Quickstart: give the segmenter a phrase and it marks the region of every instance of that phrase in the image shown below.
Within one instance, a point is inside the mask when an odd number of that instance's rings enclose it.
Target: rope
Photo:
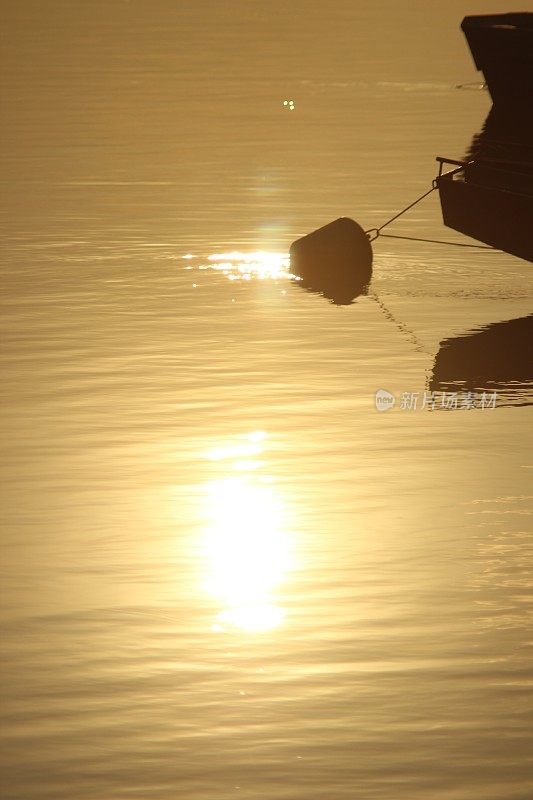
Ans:
[[[483,245],[477,245],[465,243],[451,242],[443,240],[438,240],[415,237],[398,235],[382,234],[381,231],[424,199],[430,194],[437,189],[436,181],[432,187],[418,198],[383,224],[378,228],[372,228],[365,231],[371,243],[380,236],[388,238],[392,238],[449,245],[454,246],[479,249],[496,250],[494,247]]]
[[[454,246],[471,248],[492,250],[496,251],[496,248],[484,245],[477,245],[465,243],[453,242],[442,240],[438,240],[407,236],[386,234],[380,234],[384,238],[390,238],[401,239],[424,242],[443,244]]]
[[[418,351],[428,355],[434,356],[433,352],[428,350],[426,346],[422,343],[413,330],[407,327],[405,324],[398,320],[377,294],[372,292],[368,296],[374,300],[387,319],[395,325],[402,334],[408,338]]]
[[[380,234],[382,229],[390,224],[412,208],[430,194],[437,188],[435,185],[406,207],[380,226],[379,228],[373,228],[364,232],[368,234],[375,232],[376,234],[374,237],[370,238],[370,241],[377,238]]]

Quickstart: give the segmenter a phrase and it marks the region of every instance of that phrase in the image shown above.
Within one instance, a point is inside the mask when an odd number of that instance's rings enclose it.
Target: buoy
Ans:
[[[312,291],[321,293],[338,304],[349,304],[358,295],[367,293],[372,273],[372,251],[371,242],[381,237],[403,239],[447,245],[486,249],[494,249],[485,245],[476,245],[401,235],[382,233],[384,229],[427,197],[438,188],[438,178],[432,182],[431,188],[378,227],[365,230],[351,218],[342,217],[293,242],[290,248],[290,256],[291,272],[300,278],[302,286]],[[438,158],[442,162],[447,160]]]
[[[299,278],[303,287],[323,294],[337,304],[348,304],[357,296],[366,292],[372,273],[372,248],[368,236],[358,223],[347,217],[342,217],[293,242],[289,251],[291,272]]]

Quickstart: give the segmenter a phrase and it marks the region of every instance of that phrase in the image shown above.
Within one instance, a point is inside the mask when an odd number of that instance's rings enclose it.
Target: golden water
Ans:
[[[12,3],[5,11],[3,145],[4,180],[3,467],[2,799],[11,800],[226,800],[523,800],[533,794],[531,754],[531,528],[530,387],[520,386],[493,409],[421,409],[422,399],[440,342],[475,328],[530,313],[531,266],[504,254],[393,240],[376,242],[372,294],[339,308],[290,279],[285,255],[292,240],[345,213],[369,227],[379,224],[426,189],[435,173],[434,155],[462,156],[490,107],[485,92],[453,87],[478,80],[458,27],[464,12],[507,11],[500,3],[401,4],[281,2]],[[400,234],[464,241],[442,227],[434,195],[396,224]],[[373,398],[380,387],[396,394],[396,408],[377,412]],[[417,410],[400,409],[403,392],[419,393]]]

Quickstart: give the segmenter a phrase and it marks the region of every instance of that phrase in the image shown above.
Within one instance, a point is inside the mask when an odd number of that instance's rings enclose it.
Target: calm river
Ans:
[[[12,0],[3,9],[3,345],[2,732],[0,797],[8,800],[524,800],[533,796],[531,587],[532,528],[531,383],[499,386],[497,374],[471,398],[457,374],[455,400],[427,392],[441,344],[531,314],[531,265],[500,252],[390,239],[375,241],[372,291],[340,307],[291,280],[285,256],[291,241],[344,214],[368,228],[379,225],[430,187],[437,155],[461,158],[491,108],[459,27],[464,14],[518,10],[505,0],[442,3],[288,0],[92,0]],[[396,234],[472,242],[443,227],[435,193],[393,225]],[[374,403],[379,388],[395,395],[395,408],[380,413]],[[525,352],[527,343],[504,337],[502,347]]]

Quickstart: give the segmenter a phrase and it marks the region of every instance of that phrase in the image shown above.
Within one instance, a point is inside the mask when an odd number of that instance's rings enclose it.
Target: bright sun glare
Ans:
[[[219,253],[208,256],[206,268],[218,271],[225,275],[230,280],[272,279],[279,280],[287,280],[294,279],[289,270],[290,262],[288,254],[276,252],[262,251],[247,253],[232,251],[234,252]]]
[[[206,554],[209,566],[206,587],[209,593],[219,601],[223,608],[213,629],[222,630],[227,624],[249,631],[264,631],[276,627],[283,619],[283,610],[275,604],[274,593],[288,566],[287,538],[283,528],[283,509],[272,479],[261,474],[261,463],[254,460],[263,453],[266,433],[256,431],[241,438],[236,444],[212,448],[207,454],[208,460],[218,463],[231,473],[208,484],[208,510],[210,522],[206,535]]]

